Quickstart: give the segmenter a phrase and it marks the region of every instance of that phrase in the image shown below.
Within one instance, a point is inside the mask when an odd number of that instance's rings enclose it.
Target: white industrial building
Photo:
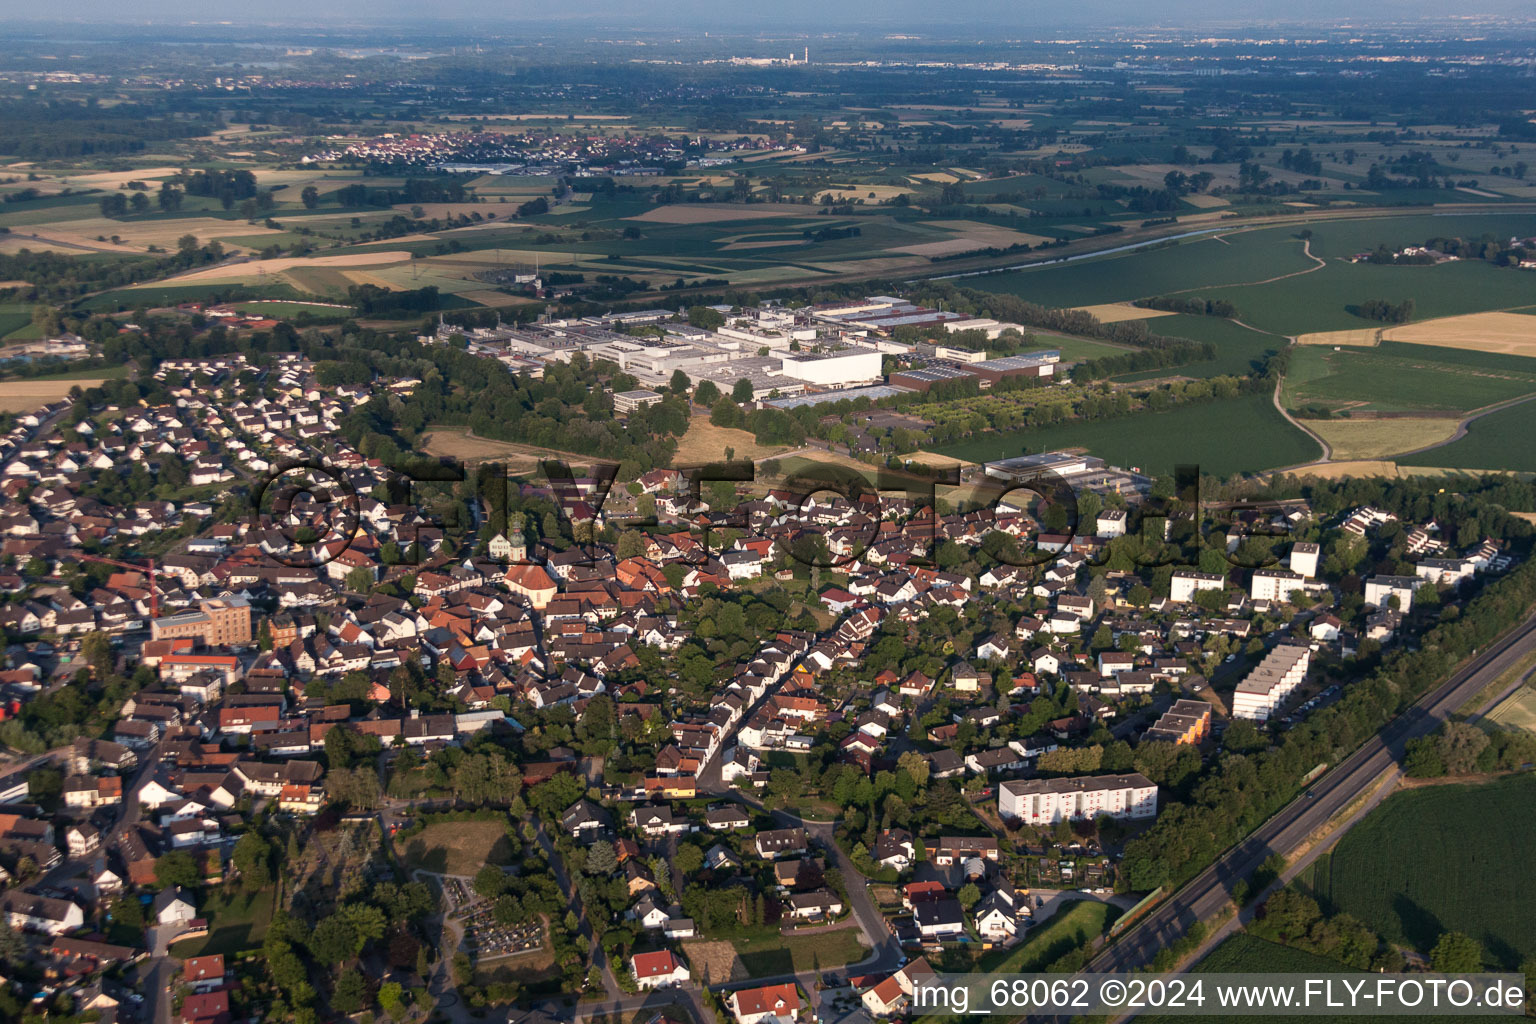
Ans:
[[[1140,773],[1067,778],[1017,780],[1002,783],[999,789],[998,810],[1001,817],[1034,825],[1051,825],[1061,820],[1092,819],[1102,814],[1119,819],[1139,820],[1156,817],[1157,811],[1157,786]]]

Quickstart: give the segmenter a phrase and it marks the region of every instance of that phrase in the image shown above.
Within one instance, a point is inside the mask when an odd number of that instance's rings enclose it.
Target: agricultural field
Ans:
[[[1393,246],[1421,243],[1434,236],[1536,233],[1536,218],[1531,215],[1417,214],[1329,220],[1315,224],[1305,253],[1299,227],[1264,227],[1220,232],[1125,253],[967,279],[968,286],[1020,296],[1046,305],[1078,307],[1121,302],[1152,295],[1185,294],[1232,301],[1246,324],[1284,336],[1369,327],[1348,308],[1370,298],[1415,299],[1416,318],[1430,319],[1531,305],[1530,275],[1474,260],[1427,267],[1351,264],[1346,258],[1382,243]],[[1158,333],[1171,333],[1162,321],[1153,326]]]
[[[1522,728],[1536,733],[1536,690],[1527,684],[1518,689],[1486,715],[1489,720],[1510,728]]]
[[[397,842],[408,869],[440,874],[471,876],[486,864],[505,864],[510,856],[511,848],[504,823],[492,821],[461,821],[430,824],[420,833]]]
[[[1536,446],[1531,443],[1536,434],[1536,401],[1526,401],[1485,415],[1468,424],[1466,436],[1447,445],[1414,455],[1405,456],[1397,460],[1401,467],[1415,466],[1438,467],[1462,470],[1504,470],[1520,472],[1536,472]]]
[[[17,379],[0,381],[0,412],[30,412],[66,396],[73,387],[90,388],[107,378],[99,372],[90,377],[56,379],[52,380],[36,379]]]
[[[1206,974],[1241,973],[1335,974],[1357,973],[1352,969],[1335,961],[1239,932],[1226,939],[1190,970],[1190,980]],[[1213,1020],[1210,1016],[1161,1014],[1138,1016],[1138,1020],[1153,1024],[1196,1024]],[[1415,1022],[1422,1024],[1453,1024],[1466,1018],[1450,1016],[1417,1016],[1377,1017],[1378,1021]],[[1264,1015],[1262,1020],[1276,1024],[1303,1024],[1320,1020],[1315,1016]],[[1207,1000],[1215,999],[1213,994],[1207,991]]]
[[[1280,394],[1289,410],[1326,410],[1335,413],[1465,412],[1536,392],[1536,361],[1420,346],[1411,347],[1400,344],[1370,348],[1302,346],[1294,350]]]
[[[470,463],[493,460],[506,462],[512,470],[531,470],[537,465],[537,456],[529,453],[526,447],[508,442],[471,436],[463,429],[436,427],[419,438],[419,447],[429,455],[454,459],[461,462]]]
[[[1385,459],[1397,454],[1441,443],[1453,436],[1458,422],[1455,418],[1394,417],[1375,419],[1354,419],[1302,420],[1305,426],[1322,437],[1329,444],[1333,462],[1367,461]]]
[[[1536,357],[1536,316],[1526,312],[1488,312],[1428,321],[1387,329],[1381,333],[1384,339],[1398,342],[1434,345],[1447,348],[1499,353],[1527,357]]]
[[[1115,465],[1155,474],[1171,473],[1176,464],[1198,463],[1204,473],[1225,476],[1310,462],[1322,456],[1318,445],[1279,415],[1267,393],[1235,397],[1118,419],[1057,424],[1047,428],[988,435],[934,450],[939,454],[979,462],[1060,449],[1080,448]]]
[[[785,446],[767,446],[758,444],[754,434],[746,430],[714,426],[707,415],[695,415],[690,420],[687,432],[678,440],[678,447],[673,461],[676,466],[696,465],[723,459],[728,447],[736,460],[749,459],[756,461],[773,457],[787,450]]]
[[[1226,375],[1241,376],[1251,374],[1261,368],[1267,357],[1285,347],[1285,338],[1252,329],[1224,318],[1174,314],[1149,322],[1148,327],[1156,334],[1214,344],[1217,356],[1211,360],[1125,375],[1114,379],[1123,383],[1172,376],[1204,378]]]
[[[1528,855],[1529,811],[1536,799],[1536,775],[1522,774],[1478,785],[1449,785],[1425,787],[1395,794],[1349,832],[1313,872],[1315,893],[1324,905],[1354,915],[1388,941],[1404,943],[1426,953],[1444,930],[1462,931],[1481,941],[1497,963],[1510,970],[1536,951],[1536,920],[1529,912],[1528,895],[1536,881],[1536,868]]]

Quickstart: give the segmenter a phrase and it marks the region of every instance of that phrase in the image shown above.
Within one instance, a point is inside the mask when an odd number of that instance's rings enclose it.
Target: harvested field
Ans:
[[[1137,307],[1129,303],[1107,303],[1102,304],[1074,307],[1080,311],[1087,312],[1106,325],[1126,321],[1145,319],[1174,315],[1165,311]]]
[[[505,460],[515,468],[519,464],[525,469],[534,467],[537,458],[523,450],[520,446],[505,442],[468,436],[465,432],[445,429],[438,429],[422,436],[421,442],[422,448],[428,455],[448,457],[466,462],[493,460]]]
[[[429,825],[420,833],[404,840],[402,853],[408,867],[434,873],[471,876],[487,864],[502,864],[507,861],[511,848],[503,823],[490,821],[455,821]]]
[[[9,235],[0,235],[0,254],[15,254],[24,249],[34,252],[45,252],[76,253],[80,252],[79,248],[45,240],[22,237],[13,234]]]
[[[953,232],[960,236],[983,246],[1005,247],[1015,244],[1027,244],[1034,245],[1051,240],[1047,237],[1027,233],[1000,226],[976,221],[960,219],[961,220],[935,220],[925,222],[927,226]]]
[[[824,190],[816,196],[816,202],[823,202],[828,195],[836,202],[868,198],[872,193],[876,200],[883,201],[902,194],[913,194],[913,189],[887,185],[855,185],[845,188],[836,188]]]
[[[1490,720],[1509,728],[1520,728],[1536,733],[1536,690],[1527,685],[1519,688],[1485,716]]]
[[[1296,341],[1298,345],[1339,346],[1376,346],[1382,338],[1382,328],[1363,328],[1358,329],[1308,333],[1297,336]]]
[[[925,466],[944,468],[956,466],[963,468],[973,467],[978,464],[950,456],[932,452],[920,451],[907,454],[904,458],[908,461]]]
[[[722,941],[684,942],[684,950],[695,977],[700,978],[706,985],[745,980],[748,976],[731,943]]]
[[[803,239],[783,239],[779,240],[747,241],[733,242],[721,246],[721,251],[731,251],[786,247],[790,246],[799,247],[809,244]]]
[[[1306,466],[1286,471],[1287,475],[1315,477],[1321,479],[1342,479],[1350,477],[1370,477],[1379,476],[1396,479],[1399,475],[1398,468],[1394,462],[1384,461],[1356,460],[1356,461],[1333,462]]]
[[[100,384],[106,378],[94,377],[69,380],[34,380],[0,381],[0,412],[31,412],[46,404],[64,398],[73,387],[90,388]]]
[[[1200,209],[1208,209],[1229,206],[1228,200],[1222,197],[1203,194],[1192,194],[1181,197],[1187,203]]]
[[[711,423],[707,415],[696,415],[691,418],[688,431],[679,441],[674,463],[679,466],[725,460],[725,448],[730,446],[736,459],[765,459],[789,450],[784,446],[768,446],[758,445],[753,434],[747,430],[719,427]]]
[[[143,181],[147,182],[151,179],[167,177],[178,174],[180,169],[174,166],[165,166],[138,169],[130,171],[98,172],[64,175],[60,178],[71,186],[110,189],[119,189],[129,181]]]
[[[1505,312],[1485,312],[1444,318],[1389,328],[1381,336],[1386,340],[1531,357],[1536,357],[1536,316]]]
[[[1378,460],[1447,440],[1455,433],[1458,421],[1451,417],[1431,418],[1405,418],[1308,420],[1304,424],[1328,442],[1336,458],[1343,461]]]
[[[804,216],[815,212],[814,208],[779,204],[769,207],[757,205],[715,204],[668,204],[625,219],[635,221],[666,224],[691,225],[743,220]]]
[[[377,266],[409,261],[412,255],[406,251],[384,251],[379,252],[303,258],[287,257],[250,263],[239,263],[209,268],[164,282],[152,282],[134,286],[140,288],[188,284],[257,275],[258,267],[269,275],[297,268],[331,268]]]

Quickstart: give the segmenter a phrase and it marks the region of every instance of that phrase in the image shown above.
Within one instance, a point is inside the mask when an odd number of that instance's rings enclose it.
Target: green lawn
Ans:
[[[1395,794],[1347,834],[1314,873],[1313,886],[1321,903],[1358,918],[1389,941],[1405,943],[1426,952],[1445,930],[1459,930],[1479,940],[1504,969],[1515,969],[1524,957],[1536,954],[1536,917],[1531,914],[1530,896],[1536,875],[1529,847],[1531,813],[1536,804],[1536,775],[1526,774],[1477,785],[1434,786]]]
[[[1359,347],[1300,346],[1293,352],[1282,395],[1290,409],[1311,405],[1366,411],[1467,411],[1536,391],[1536,361],[1526,360],[1515,363],[1523,369],[1499,369],[1463,363],[1453,350],[1427,348],[1421,352],[1408,351],[1415,346],[1399,345],[1390,350]],[[1436,358],[1444,353],[1451,358]]]
[[[259,948],[272,918],[275,888],[270,886],[249,894],[241,893],[234,889],[216,889],[208,894],[199,908],[199,915],[209,921],[208,937],[176,943],[170,947],[171,955],[181,958],[219,953],[229,957],[242,951]]]
[[[1063,423],[1038,429],[984,435],[937,450],[941,454],[978,462],[1080,446],[1111,464],[1155,474],[1170,473],[1176,464],[1197,463],[1206,474],[1223,476],[1303,463],[1322,455],[1316,444],[1290,424],[1274,409],[1268,394],[1255,394],[1179,407],[1165,412],[1145,413],[1109,420]]]
[[[1109,904],[1091,900],[1080,900],[1057,912],[1039,928],[1030,930],[1025,942],[1012,948],[989,951],[980,958],[975,971],[983,973],[1028,973],[1042,970],[1063,955],[1101,935],[1119,914],[1119,909]]]

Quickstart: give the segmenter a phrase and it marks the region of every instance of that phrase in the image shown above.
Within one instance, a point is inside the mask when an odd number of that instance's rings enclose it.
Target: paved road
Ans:
[[[1136,925],[1093,960],[1087,969],[1092,972],[1121,972],[1145,965],[1163,948],[1182,937],[1195,922],[1214,916],[1228,901],[1235,882],[1247,879],[1272,852],[1288,853],[1357,798],[1368,785],[1402,757],[1407,741],[1435,730],[1455,711],[1536,646],[1536,620],[1534,616],[1423,698],[1310,788],[1309,793],[1296,799]]]

